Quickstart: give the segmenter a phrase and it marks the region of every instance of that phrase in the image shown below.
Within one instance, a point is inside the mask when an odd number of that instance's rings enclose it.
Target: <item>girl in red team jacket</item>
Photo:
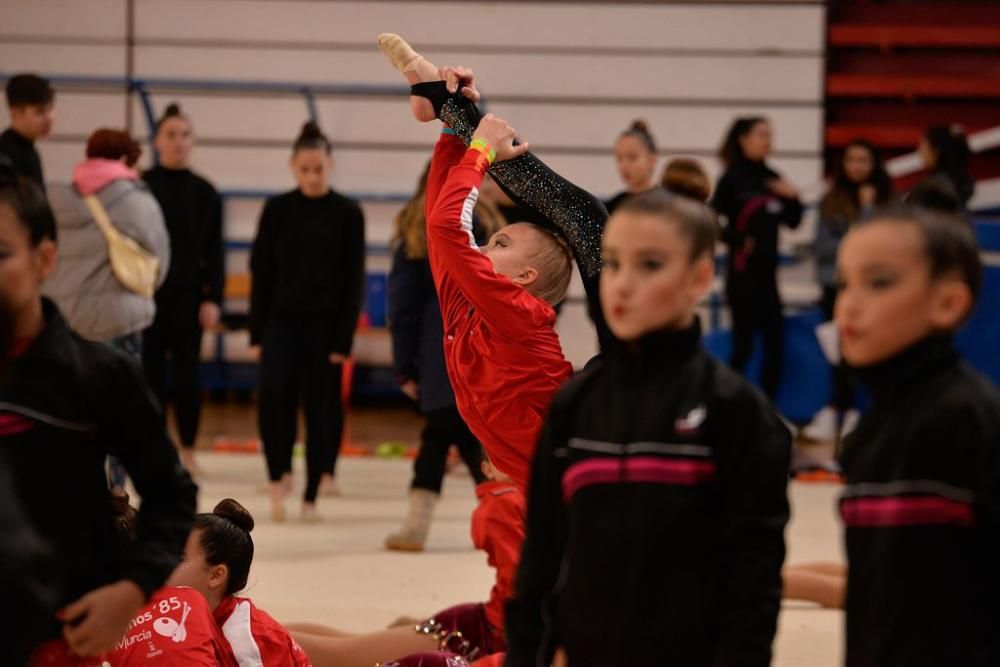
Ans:
[[[208,601],[217,623],[230,646],[240,667],[265,665],[269,667],[311,667],[312,662],[283,626],[253,604],[250,599],[236,596],[245,586],[253,558],[254,548],[250,533],[254,525],[253,517],[235,500],[225,499],[216,506],[211,514],[197,514],[192,532],[187,542],[184,560],[171,577],[169,583],[173,586],[187,586],[200,592]]]

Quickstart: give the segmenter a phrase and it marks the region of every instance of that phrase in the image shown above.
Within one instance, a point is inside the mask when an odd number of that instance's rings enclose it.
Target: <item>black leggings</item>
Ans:
[[[201,298],[197,287],[184,290],[163,290],[156,295],[156,313],[153,324],[144,332],[142,347],[143,365],[148,382],[164,406],[167,400],[166,383],[168,360],[172,378],[175,418],[181,445],[186,448],[194,448],[200,419],[201,397],[199,375],[202,329],[198,320]]]
[[[732,317],[732,351],[730,366],[743,374],[752,353],[755,332],[760,331],[763,337],[763,353],[761,377],[761,387],[772,400],[776,397],[782,371],[783,339],[783,310],[775,277],[755,279],[748,276],[741,276],[727,281],[727,295]]]
[[[481,469],[482,456],[481,445],[468,428],[455,407],[431,411],[426,414],[426,422],[421,435],[421,443],[418,455],[414,463],[414,475],[411,488],[428,490],[437,493],[441,491],[448,453],[452,445],[456,446],[477,485],[486,480]]]
[[[599,299],[600,250],[603,231],[608,215],[606,208],[600,200],[553,171],[532,153],[528,152],[520,157],[494,163],[488,171],[502,190],[519,206],[535,214],[566,239],[571,248],[582,278],[587,297],[589,314],[595,325],[602,350],[611,336],[601,311]],[[443,81],[415,85],[411,88],[412,94],[428,98],[432,103],[439,119],[448,124],[466,144],[470,143],[482,115],[477,106],[460,94],[448,94]]]
[[[307,481],[304,498],[308,503],[316,500],[321,474],[334,472],[342,438],[344,415],[341,397],[342,365],[329,363],[329,342],[332,331],[328,316],[295,318],[272,318],[268,323],[262,342],[259,369],[259,399],[258,422],[270,479],[274,483],[292,470],[293,449],[297,433],[298,408],[301,400],[305,413]]]

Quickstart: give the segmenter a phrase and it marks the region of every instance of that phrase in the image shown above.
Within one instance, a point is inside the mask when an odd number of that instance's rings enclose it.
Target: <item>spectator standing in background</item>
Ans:
[[[930,127],[921,139],[917,149],[925,168],[930,171],[929,175],[911,191],[909,196],[915,204],[945,211],[964,212],[974,193],[975,187],[974,180],[969,171],[970,149],[964,132],[959,125]]]
[[[99,129],[88,138],[85,160],[74,168],[72,185],[54,185],[48,196],[57,222],[59,240],[59,259],[55,270],[43,285],[43,292],[57,304],[72,329],[89,340],[111,343],[128,352],[141,362],[142,331],[153,323],[156,310],[155,300],[125,288],[113,274],[106,241],[84,200],[90,194],[98,197],[117,231],[159,259],[158,288],[165,280],[170,263],[170,243],[159,205],[134,168],[142,149],[125,130]]]
[[[656,187],[655,174],[657,159],[657,150],[655,141],[644,121],[637,119],[624,131],[618,137],[614,149],[617,167],[620,178],[626,189],[605,202],[609,216],[615,209],[628,196],[648,191]]]
[[[34,144],[37,140],[48,136],[51,132],[54,115],[54,101],[55,93],[47,80],[32,74],[20,74],[9,78],[6,87],[6,95],[10,113],[11,126],[0,135],[0,155],[6,156],[17,173],[28,178],[38,184],[45,191],[45,184],[41,162]]]
[[[84,198],[91,195],[97,196],[112,225],[120,234],[136,243],[160,261],[156,286],[161,285],[166,276],[170,259],[169,241],[159,205],[133,169],[142,150],[125,130],[99,129],[89,137],[86,149],[86,159],[74,168],[72,185],[56,184],[50,189],[49,198],[56,220],[60,240],[58,261],[55,269],[43,285],[43,293],[57,304],[72,330],[89,340],[108,343],[128,353],[142,364],[142,331],[153,322],[156,308],[154,299],[126,288],[115,276],[111,264],[107,242]],[[127,472],[112,458],[109,477],[112,487],[123,489]]]
[[[481,445],[466,425],[458,411],[445,365],[443,342],[444,333],[439,304],[427,255],[425,208],[428,165],[421,177],[417,191],[397,217],[392,266],[388,284],[389,325],[392,336],[394,372],[403,392],[418,403],[421,412],[426,418],[411,485],[408,512],[400,529],[385,539],[386,549],[402,551],[422,551],[427,538],[434,510],[440,495],[449,449],[456,446],[477,485],[483,482]]]
[[[856,139],[848,144],[840,161],[835,168],[829,189],[820,202],[814,250],[817,280],[822,290],[820,305],[825,321],[832,321],[837,292],[837,277],[836,262],[839,246],[852,224],[869,218],[876,209],[889,203],[892,196],[892,182],[875,147],[866,140]],[[853,405],[853,395],[847,368],[839,363],[833,370],[833,391],[829,407],[812,423],[816,428],[806,430],[806,435],[823,439],[837,439],[841,427],[826,428],[829,415],[835,425]]]
[[[782,306],[777,283],[778,245],[778,227],[782,224],[794,229],[799,225],[803,210],[796,188],[765,162],[771,153],[773,132],[769,121],[762,117],[738,118],[729,129],[720,151],[725,170],[717,185],[711,204],[727,221],[722,238],[729,247],[726,276],[726,292],[732,315],[733,337],[731,365],[742,374],[751,356],[755,334],[759,331],[763,334],[764,344],[761,386],[773,400],[776,396],[781,374],[783,347],[783,323]]]
[[[284,500],[291,491],[291,468],[299,402],[305,411],[307,476],[302,514],[303,521],[317,521],[316,502],[322,481],[335,494],[334,472],[342,438],[344,417],[341,397],[342,365],[350,355],[362,301],[365,252],[363,213],[357,203],[329,188],[332,145],[315,123],[306,123],[294,144],[290,165],[298,188],[269,199],[263,209],[250,260],[252,287],[250,310],[251,344],[260,348],[259,425],[268,467],[273,517],[277,522],[285,519]]]
[[[143,359],[148,380],[165,406],[168,357],[173,384],[174,407],[182,462],[194,476],[199,472],[193,455],[199,425],[201,396],[199,369],[202,333],[215,327],[220,319],[225,273],[222,227],[222,201],[216,189],[204,178],[189,169],[189,160],[193,143],[192,124],[176,104],[170,104],[157,124],[154,143],[160,162],[141,176],[160,205],[170,240],[170,267],[164,282],[156,294],[156,315],[152,325],[144,334]]]

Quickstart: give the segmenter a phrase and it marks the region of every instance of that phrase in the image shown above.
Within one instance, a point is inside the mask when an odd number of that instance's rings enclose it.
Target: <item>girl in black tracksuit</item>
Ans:
[[[23,179],[17,181],[7,169],[0,171],[0,240],[0,295],[13,313],[15,338],[13,348],[2,353],[14,357],[10,368],[0,380],[0,467],[10,471],[14,493],[34,528],[56,556],[58,569],[49,581],[56,585],[56,609],[51,609],[44,635],[56,640],[64,631],[72,649],[88,656],[112,648],[147,597],[164,582],[178,562],[194,516],[196,488],[180,464],[164,428],[159,405],[145,383],[141,369],[130,357],[105,345],[84,341],[71,331],[53,303],[41,297],[41,284],[56,260],[55,221],[40,189]],[[115,535],[114,517],[104,464],[110,454],[123,462],[141,498],[138,541],[123,554]],[[62,609],[63,628],[56,620],[55,610]]]
[[[783,347],[783,326],[782,305],[777,285],[778,231],[782,224],[794,229],[800,224],[803,208],[794,189],[766,164],[765,160],[770,153],[771,129],[766,118],[738,118],[728,133],[720,154],[727,168],[718,183],[711,203],[716,211],[727,219],[722,240],[729,246],[726,275],[726,293],[732,316],[732,345],[731,366],[743,373],[751,355],[756,331],[762,332],[764,345],[761,386],[772,399],[776,396],[781,374]]]
[[[343,408],[341,400],[342,365],[350,354],[361,306],[365,253],[363,213],[355,202],[329,188],[331,144],[314,123],[306,123],[293,148],[292,169],[300,187],[269,199],[263,209],[249,264],[253,275],[250,311],[251,345],[260,345],[259,425],[272,487],[273,514],[278,521],[284,519],[283,499],[289,491],[293,447],[300,396],[304,407],[307,435],[307,474],[303,510],[304,519],[315,518],[315,504],[322,476],[333,476],[343,430]]]
[[[222,200],[212,184],[188,168],[192,138],[191,121],[172,103],[158,123],[155,141],[160,163],[141,175],[161,207],[170,240],[170,266],[166,279],[156,294],[156,314],[153,324],[144,332],[142,353],[144,367],[151,386],[165,404],[167,367],[172,377],[175,414],[183,463],[194,473],[198,472],[193,455],[200,419],[200,385],[199,374],[202,333],[218,324],[223,294],[225,271],[222,225]]]
[[[601,303],[615,339],[604,356],[558,392],[538,446],[531,480],[524,546],[514,596],[507,610],[508,667],[549,665],[555,651],[562,651],[572,667],[630,665],[768,665],[780,602],[790,435],[763,395],[703,350],[694,306],[711,284],[715,218],[704,205],[656,191],[629,198],[610,219],[604,239]],[[643,245],[642,225],[664,234],[672,226],[680,232],[656,245]]]
[[[970,225],[959,219],[909,208],[880,213],[850,230],[837,257],[841,286],[836,311],[842,354],[870,391],[873,403],[846,440],[840,461],[848,482],[840,499],[848,562],[846,605],[846,664],[850,667],[938,667],[945,665],[980,667],[1000,665],[1000,608],[1000,573],[1000,391],[958,358],[951,336],[970,309],[981,280],[978,253]]]

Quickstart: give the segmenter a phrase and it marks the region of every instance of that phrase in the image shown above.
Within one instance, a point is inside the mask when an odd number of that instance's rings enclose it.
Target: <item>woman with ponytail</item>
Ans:
[[[365,245],[363,213],[357,203],[330,188],[329,179],[332,167],[332,145],[314,121],[307,122],[293,145],[290,167],[299,187],[268,200],[262,213],[249,264],[253,278],[250,309],[251,344],[260,349],[259,426],[269,473],[273,517],[277,522],[285,519],[284,501],[291,489],[292,449],[295,441],[298,405],[303,404],[306,424],[307,476],[302,513],[303,520],[316,520],[316,500],[322,483],[336,494],[333,478],[343,430],[341,391],[342,365],[350,355],[361,304],[364,276]]]
[[[143,359],[148,381],[163,403],[166,397],[167,360],[169,356],[176,419],[182,462],[193,475],[198,473],[193,453],[200,419],[200,386],[198,374],[202,332],[214,328],[220,320],[225,271],[222,231],[222,204],[220,196],[211,183],[189,168],[193,137],[192,123],[176,104],[170,104],[157,124],[154,142],[159,163],[141,176],[160,205],[170,240],[170,266],[164,282],[156,293],[156,314],[151,327],[146,330],[143,342]]]

